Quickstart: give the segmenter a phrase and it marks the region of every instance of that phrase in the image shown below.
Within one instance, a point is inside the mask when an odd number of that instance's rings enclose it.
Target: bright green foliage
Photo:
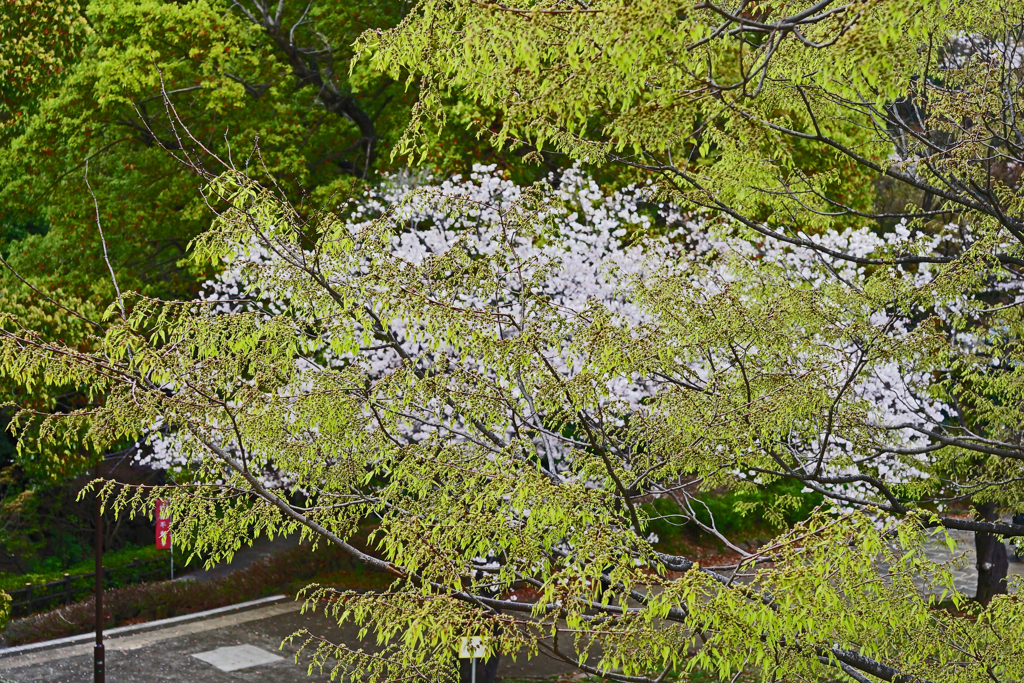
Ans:
[[[11,606],[13,601],[10,595],[3,591],[0,591],[0,628],[5,627],[10,617]]]
[[[148,513],[154,496],[172,499],[180,537],[215,559],[231,555],[249,535],[301,530],[397,577],[391,593],[359,596],[320,591],[334,617],[358,621],[388,643],[382,659],[311,639],[318,655],[375,680],[450,677],[458,637],[491,634],[493,650],[507,655],[550,648],[612,680],[649,682],[680,666],[714,670],[724,679],[750,665],[767,680],[1018,681],[1024,678],[1024,604],[1019,593],[996,597],[983,609],[953,594],[957,614],[936,608],[951,577],[923,555],[929,526],[1023,536],[1020,526],[943,516],[928,508],[944,499],[1024,503],[1019,300],[1022,255],[1015,133],[1018,92],[1015,43],[995,40],[957,52],[963,34],[1009,36],[1020,14],[1017,4],[889,1],[750,6],[669,5],[654,2],[505,5],[424,1],[394,32],[366,33],[360,48],[397,81],[406,69],[423,76],[420,116],[439,114],[443,99],[458,93],[503,116],[497,142],[518,137],[597,163],[611,159],[657,173],[664,195],[720,210],[722,247],[693,252],[680,243],[644,241],[650,261],[621,279],[616,303],[594,299],[579,309],[556,304],[544,286],[580,241],[563,233],[572,210],[539,186],[500,206],[429,192],[412,198],[457,218],[461,239],[436,252],[407,257],[394,246],[417,225],[403,207],[365,224],[300,206],[233,169],[204,187],[219,218],[195,243],[200,265],[239,260],[239,248],[261,248],[274,258],[242,261],[242,289],[274,296],[226,313],[219,302],[168,302],[132,292],[107,311],[85,351],[41,336],[29,320],[6,317],[0,368],[11,383],[80,388],[105,399],[100,406],[41,419],[30,439],[45,447],[75,432],[97,451],[166,427],[191,467],[189,485],[157,491],[106,484],[107,501],[124,513]],[[734,567],[716,571],[652,548],[641,497],[666,494],[693,508],[678,483],[743,489],[788,477],[851,510],[819,511]],[[807,175],[807,157],[820,148],[932,198],[898,213],[910,226],[891,240],[863,231],[837,235],[824,229],[859,214],[834,193],[840,170]],[[367,516],[381,519],[371,556],[346,543]],[[541,595],[532,605],[500,598],[520,582]],[[928,95],[928,114],[909,122],[900,113]],[[789,498],[768,514],[780,515],[800,502]],[[816,243],[789,230],[817,228]],[[631,320],[619,304],[636,306],[644,315]]]
[[[895,142],[903,159],[935,153],[933,172],[946,163],[988,156],[983,147],[1000,134],[991,129],[959,130],[964,117],[987,121],[995,105],[971,94],[987,85],[1000,67],[979,57],[963,74],[947,68],[945,40],[958,34],[1011,35],[1022,11],[1021,3],[986,0],[952,3],[941,1],[727,3],[602,0],[572,3],[556,0],[489,3],[424,0],[394,31],[364,33],[358,48],[358,57],[391,76],[422,79],[420,109],[443,119],[442,97],[453,91],[501,112],[502,128],[492,138],[497,145],[520,140],[596,163],[614,160],[657,175],[663,190],[682,203],[691,202],[779,225],[808,230],[847,225],[872,209],[869,182],[885,173]],[[932,78],[948,79],[927,92],[929,111],[893,124],[887,104],[908,96],[923,96],[921,83]],[[415,147],[421,129],[411,126],[404,143]],[[943,179],[921,178],[914,197],[930,183],[943,187]],[[1017,42],[1009,37],[1001,49],[1005,55]],[[945,140],[931,133],[947,128]]]
[[[88,2],[19,2],[4,4],[0,43],[0,71],[13,89],[0,113],[0,219],[9,224],[3,239],[12,266],[48,288],[55,287],[107,304],[113,295],[102,259],[92,200],[83,181],[86,165],[99,203],[112,260],[125,286],[166,296],[193,294],[195,275],[180,268],[190,240],[205,228],[209,218],[184,157],[202,164],[213,163],[207,152],[234,159],[268,184],[277,183],[297,205],[306,200],[316,205],[335,195],[345,196],[391,164],[392,145],[408,122],[416,91],[361,66],[349,72],[353,41],[365,30],[391,27],[400,20],[407,5],[397,0],[237,3],[229,1],[95,0]],[[459,132],[434,139],[434,167],[462,168],[489,146]],[[17,225],[37,225],[42,233],[22,238]],[[250,157],[258,139],[261,156]]]
[[[753,261],[741,253],[670,260],[651,242],[651,267],[623,280],[622,297],[647,311],[646,322],[627,324],[599,300],[576,312],[553,304],[542,283],[561,266],[559,228],[567,210],[538,187],[499,208],[452,195],[420,194],[413,198],[458,217],[497,211],[499,229],[478,236],[468,223],[461,241],[420,260],[402,258],[393,247],[407,225],[400,210],[356,227],[327,212],[308,220],[242,174],[227,173],[205,190],[212,203],[226,208],[197,245],[197,255],[218,262],[237,258],[238,245],[260,245],[278,256],[242,267],[247,286],[280,293],[278,312],[262,308],[215,314],[217,302],[163,302],[133,294],[107,313],[93,353],[75,353],[58,343],[45,343],[10,316],[0,358],[11,381],[84,386],[108,398],[101,407],[48,419],[33,438],[53,441],[66,429],[82,430],[97,450],[137,436],[159,422],[175,430],[181,452],[193,465],[191,485],[157,490],[107,485],[108,502],[125,513],[150,512],[154,496],[172,499],[180,537],[214,559],[230,555],[249,535],[301,530],[319,542],[332,543],[397,577],[391,593],[359,596],[315,591],[333,617],[356,620],[388,642],[382,659],[311,639],[319,661],[335,660],[374,680],[449,678],[459,636],[491,634],[493,650],[507,656],[551,647],[606,676],[658,677],[666,668],[699,667],[727,676],[750,665],[767,680],[820,680],[850,670],[890,680],[971,681],[1021,679],[1024,626],[1020,596],[1000,596],[974,621],[936,609],[934,593],[949,589],[950,576],[921,553],[931,514],[880,524],[867,513],[814,514],[737,567],[720,573],[654,550],[644,536],[648,522],[634,500],[640,492],[670,490],[684,476],[737,487],[736,472],[775,467],[774,445],[816,438],[829,415],[853,445],[850,457],[886,444],[869,399],[840,387],[852,347],[865,349],[860,368],[882,368],[891,360],[927,370],[931,351],[950,347],[928,324],[901,333],[872,321],[872,313],[918,306],[960,279],[955,267],[921,288],[895,268],[883,269],[859,288],[837,279],[813,287],[779,263]],[[345,543],[368,515],[381,519],[372,557]],[[636,403],[614,389],[617,380],[640,383],[645,378],[662,378],[650,398]],[[532,605],[494,598],[521,581],[534,586],[542,596]],[[553,439],[566,449],[554,471],[541,444]],[[267,488],[265,473],[277,471],[289,490]],[[382,347],[396,359],[382,371],[374,360]],[[485,573],[474,569],[474,557],[497,557]]]
[[[690,522],[688,513],[669,498],[659,498],[642,506],[650,521],[647,528],[659,538],[658,549],[683,547],[700,538],[700,526],[709,527],[713,524],[716,530],[733,541],[764,539],[775,535],[779,530],[805,520],[823,503],[823,496],[802,494],[800,484],[791,480],[784,480],[765,487],[753,487],[716,494],[699,494],[691,504],[697,521]],[[794,506],[786,505],[794,497],[798,503]],[[673,554],[681,554],[672,549]]]
[[[101,319],[102,313],[91,301],[81,299],[59,288],[47,291],[20,281],[8,274],[0,294],[0,307],[32,325],[43,340],[65,343],[77,351],[87,351],[97,326],[94,321]],[[28,481],[50,482],[78,474],[95,459],[96,454],[72,432],[65,432],[65,439],[46,447],[34,439],[26,439],[16,458]],[[61,411],[86,407],[88,400],[80,386],[74,384],[58,385],[41,385],[34,383],[14,383],[4,382],[4,397],[19,409],[28,409],[43,415],[54,410]]]
[[[22,123],[21,117],[27,114],[35,93],[54,84],[75,59],[88,33],[87,22],[80,16],[78,3],[59,0],[9,0],[0,10],[0,44],[4,45],[0,57],[0,128],[4,133]]]
[[[503,128],[492,137],[496,145],[524,141],[597,164],[611,162],[648,174],[663,196],[684,206],[705,207],[730,230],[744,227],[771,239],[816,250],[824,257],[871,268],[888,263],[923,272],[927,263],[953,264],[942,281],[919,293],[891,290],[878,278],[873,296],[892,296],[892,308],[905,307],[937,381],[922,396],[945,404],[915,431],[931,444],[906,445],[905,458],[936,452],[935,480],[886,488],[887,506],[900,511],[908,500],[938,499],[936,485],[951,486],[955,499],[994,504],[1008,512],[1020,505],[1021,409],[1018,306],[1024,238],[1021,130],[1017,113],[1024,104],[1020,64],[1024,4],[1016,0],[824,2],[708,2],[527,0],[503,4],[424,0],[395,30],[363,34],[357,56],[387,74],[422,81],[420,107],[441,117],[438,102],[452,90],[502,113]],[[902,223],[914,239],[876,252],[853,232],[845,244],[807,235],[827,235],[830,228],[868,227],[880,232]],[[769,469],[802,477],[821,474],[803,442],[794,460],[780,459]],[[832,484],[875,486],[880,472],[858,468]],[[749,333],[768,354],[782,354],[763,329]],[[850,441],[862,448],[878,436],[856,429]],[[413,125],[404,142],[413,149],[419,142],[420,129]],[[874,497],[854,495],[844,502],[858,507]],[[781,438],[790,427],[784,418],[771,436]],[[822,432],[846,428],[827,417]],[[994,526],[964,527],[983,533],[997,532]],[[827,312],[780,310],[782,316]],[[826,390],[806,398],[829,402]],[[951,303],[966,292],[974,303]],[[833,300],[837,313],[847,301]],[[1020,533],[1007,525],[999,533]],[[718,331],[732,333],[721,320]]]
[[[60,73],[26,85],[24,112],[5,131],[0,170],[4,179],[3,212],[45,224],[49,231],[10,246],[12,265],[42,282],[110,302],[113,293],[101,259],[93,203],[83,182],[86,160],[101,209],[113,260],[127,286],[165,293],[192,291],[191,277],[177,267],[190,239],[200,232],[208,220],[190,171],[165,150],[203,153],[197,149],[178,150],[185,126],[213,152],[226,155],[229,143],[244,161],[258,137],[264,154],[252,163],[295,193],[346,188],[352,175],[331,161],[376,167],[376,158],[357,160],[344,150],[363,133],[339,111],[330,112],[317,100],[317,88],[293,76],[286,57],[264,30],[225,2],[93,1],[79,9],[73,2],[62,12],[51,12],[55,33],[88,24],[87,36],[64,54]],[[361,3],[361,13],[325,4],[316,7],[307,18],[312,23],[297,29],[296,41],[317,41],[313,26],[335,47],[337,59],[346,64],[348,43],[365,28],[394,24],[400,5]],[[363,108],[382,111],[375,128],[386,146],[388,132],[405,126],[400,87],[360,74],[338,82],[342,92],[367,90]],[[303,8],[289,6],[283,21],[296,23]],[[164,105],[162,86],[180,120]],[[398,106],[382,106],[397,96]],[[23,14],[29,10],[14,8],[5,11]]]

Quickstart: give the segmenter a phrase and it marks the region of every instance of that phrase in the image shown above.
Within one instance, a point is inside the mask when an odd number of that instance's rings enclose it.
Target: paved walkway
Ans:
[[[350,625],[339,628],[318,613],[300,614],[300,604],[288,598],[275,603],[148,628],[141,627],[106,639],[107,679],[110,683],[141,683],[162,682],[223,683],[243,681],[271,681],[283,683],[327,683],[330,673],[307,675],[308,660],[295,661],[297,645],[281,645],[283,639],[304,627],[336,642],[359,643],[356,630]],[[77,642],[59,647],[0,655],[0,683],[77,683],[92,680],[92,642]],[[956,588],[968,595],[974,595],[977,577],[975,565],[973,533],[950,532],[959,544],[953,555],[939,538],[927,544],[926,553],[934,561],[947,562],[960,557],[952,571]],[[528,662],[502,660],[498,677],[537,678],[572,672],[571,668],[561,662],[542,657]],[[228,573],[283,548],[284,541],[259,545],[227,566],[220,566],[195,578],[207,578]],[[1010,575],[1024,575],[1024,562],[1010,562]]]
[[[308,660],[294,661],[297,646],[280,644],[285,637],[303,628],[325,636],[336,642],[359,643],[356,629],[350,625],[340,628],[324,619],[321,614],[299,614],[300,605],[289,598],[278,603],[243,611],[106,639],[107,682],[112,683],[156,683],[160,682],[227,683],[240,681],[286,683],[328,683],[330,673],[307,675]],[[58,648],[0,656],[0,679],[18,683],[80,683],[92,680],[92,642],[84,642]],[[542,657],[528,662],[523,658],[516,662],[502,659],[498,677],[537,678],[573,672],[565,663]],[[364,643],[366,649],[373,649],[372,643]]]
[[[262,559],[298,546],[300,535],[296,533],[287,537],[279,536],[271,540],[265,537],[260,537],[250,546],[245,546],[235,553],[231,561],[219,564],[209,569],[185,569],[179,580],[188,580],[203,581],[222,577],[249,567],[254,563]]]
[[[975,595],[977,583],[977,574],[974,533],[965,531],[952,530],[948,533],[957,541],[957,548],[955,554],[950,552],[939,531],[932,532],[936,539],[926,545],[925,554],[933,561],[946,563],[951,561],[955,558],[961,558],[949,567],[957,590],[971,597]],[[1009,576],[1024,576],[1024,563],[1015,560],[1012,546],[1006,545],[1010,557]]]

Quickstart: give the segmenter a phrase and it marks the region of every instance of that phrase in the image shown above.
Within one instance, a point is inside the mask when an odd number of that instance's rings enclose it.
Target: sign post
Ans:
[[[477,659],[486,657],[487,654],[486,637],[464,637],[460,639],[459,659],[471,659],[471,683],[476,683],[476,677]]]
[[[167,501],[157,499],[155,507],[156,528],[155,539],[157,549],[167,549],[171,550],[170,565],[171,578],[173,581],[174,576],[173,553],[173,544],[170,526],[171,519],[170,506]]]
[[[102,501],[98,484],[97,486],[95,500],[95,622],[96,640],[94,648],[94,683],[105,683],[105,650],[103,640],[103,569],[102,558],[103,550]],[[95,477],[98,481],[102,475],[101,462],[96,464]]]

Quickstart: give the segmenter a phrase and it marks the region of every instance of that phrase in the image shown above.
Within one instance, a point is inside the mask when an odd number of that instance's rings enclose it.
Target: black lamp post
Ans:
[[[95,618],[96,640],[94,651],[94,683],[105,683],[105,651],[103,641],[103,565],[102,561],[103,545],[102,512],[102,503],[99,490],[97,488],[95,498],[95,525],[96,529],[95,548]],[[102,461],[96,465],[95,476],[97,480],[101,477]]]

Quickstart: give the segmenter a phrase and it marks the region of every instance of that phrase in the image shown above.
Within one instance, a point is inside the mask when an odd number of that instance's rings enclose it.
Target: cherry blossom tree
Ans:
[[[927,527],[968,528],[981,522],[944,516],[937,505],[974,496],[993,471],[956,471],[934,437],[957,411],[943,392],[943,374],[987,342],[978,328],[948,336],[941,325],[978,314],[978,289],[966,290],[959,274],[929,266],[864,266],[659,204],[648,185],[606,195],[579,171],[566,172],[557,185],[520,188],[482,168],[471,178],[418,184],[403,176],[368,197],[320,210],[299,209],[229,166],[203,189],[217,220],[194,246],[197,258],[226,264],[199,301],[166,302],[126,293],[100,322],[95,353],[46,341],[9,315],[3,337],[4,373],[17,382],[84,385],[105,399],[93,409],[41,417],[40,439],[83,433],[97,448],[144,437],[154,441],[154,463],[187,465],[181,484],[159,490],[104,483],[104,496],[122,514],[146,513],[157,496],[173,501],[178,536],[216,561],[253,535],[295,532],[334,545],[396,578],[386,593],[358,595],[323,587],[311,595],[333,618],[354,620],[378,633],[385,650],[372,656],[308,633],[314,660],[376,679],[446,678],[459,636],[486,634],[495,655],[550,653],[614,681],[659,680],[678,667],[703,666],[727,673],[752,664],[767,677],[944,680],[973,665],[1010,680],[1020,676],[1020,599],[1001,595],[972,621],[933,608],[936,592],[951,589],[950,575],[923,554]],[[751,488],[786,476],[835,502],[754,552],[737,546],[738,564],[715,569],[654,549],[644,499],[673,496],[684,515],[699,523],[692,486]],[[935,247],[934,238],[903,228],[880,236],[866,229],[807,236],[808,241],[864,255]],[[371,549],[358,549],[349,539],[368,516],[380,523]],[[534,586],[536,602],[503,599],[512,586]],[[1003,458],[1003,486],[1013,486],[1012,460]]]
[[[912,421],[888,424],[890,439],[872,427],[888,454],[896,438],[915,438],[902,450],[942,462],[942,480],[959,495],[972,491],[979,573],[978,598],[983,602],[1005,589],[1006,555],[1001,536],[1018,536],[1024,529],[1000,520],[1024,506],[1016,464],[1021,460],[1018,319],[1024,228],[1022,221],[1021,41],[1024,5],[1014,0],[859,3],[834,0],[778,3],[747,1],[668,2],[529,0],[500,4],[421,0],[400,27],[363,33],[356,51],[361,60],[383,72],[421,82],[419,112],[404,140],[410,149],[421,145],[425,121],[445,122],[442,99],[453,92],[498,111],[501,125],[477,129],[500,148],[523,145],[595,164],[623,167],[655,183],[661,196],[681,206],[706,208],[713,219],[744,226],[762,240],[817,250],[825,261],[845,260],[871,273],[898,265],[914,272],[940,266],[947,279],[917,288],[922,298],[892,302],[906,310],[913,330],[926,320],[953,355],[935,348],[930,393],[913,388]],[[884,233],[901,224],[911,231],[911,242],[873,252],[819,238],[831,231],[865,228]],[[812,448],[787,442],[770,472],[821,473],[829,448]],[[862,489],[846,501],[854,506],[879,496],[895,511],[919,494],[891,488],[875,474],[841,484]],[[936,399],[951,410],[928,414],[921,403]],[[900,372],[878,380],[889,389],[906,373]],[[826,418],[823,431],[830,435],[838,425]],[[853,470],[838,477],[863,477],[869,473]],[[842,386],[849,375],[840,371],[834,377]],[[856,378],[844,392],[857,391]]]

